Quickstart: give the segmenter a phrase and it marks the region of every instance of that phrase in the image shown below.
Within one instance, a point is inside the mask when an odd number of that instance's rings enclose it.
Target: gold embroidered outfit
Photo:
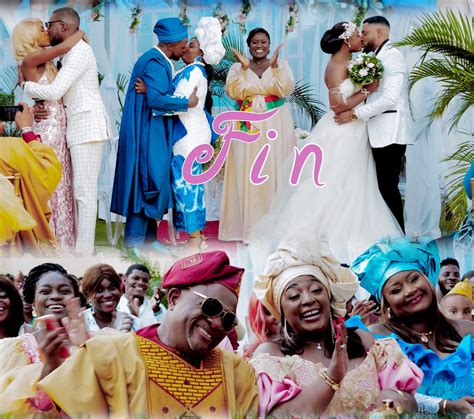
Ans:
[[[244,416],[257,413],[258,405],[258,393],[255,376],[252,368],[237,356],[232,353],[215,349],[203,360],[200,368],[193,367],[164,345],[134,334],[98,335],[86,342],[84,346],[61,366],[40,382],[40,387],[69,415],[104,416],[142,416],[179,417],[184,416],[217,417]]]

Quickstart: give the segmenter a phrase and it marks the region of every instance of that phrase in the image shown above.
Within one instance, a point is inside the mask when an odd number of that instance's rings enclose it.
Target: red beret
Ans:
[[[210,251],[196,254],[182,259],[174,263],[168,271],[164,275],[162,283],[163,288],[181,287],[185,287],[203,284],[221,284],[238,296],[240,284],[244,269],[230,265],[228,255],[222,251]]]

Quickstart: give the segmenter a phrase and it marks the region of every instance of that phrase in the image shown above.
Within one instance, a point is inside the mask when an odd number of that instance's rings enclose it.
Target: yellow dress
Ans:
[[[32,141],[27,143],[20,138],[7,138],[0,138],[0,173],[6,176],[11,176],[17,173],[21,174],[20,185],[20,197],[23,201],[24,207],[37,224],[32,229],[20,231],[15,238],[18,252],[27,251],[34,254],[41,254],[43,249],[47,246],[56,246],[56,241],[49,225],[51,210],[49,206],[49,201],[61,178],[62,168],[52,148],[38,141]]]
[[[289,182],[289,179],[280,179],[281,166],[297,144],[290,104],[285,103],[281,106],[277,106],[279,110],[271,119],[252,125],[261,131],[261,137],[255,143],[244,143],[233,140],[225,165],[224,181],[219,228],[219,240],[248,240],[255,225],[268,211],[279,182]],[[226,92],[231,99],[238,101],[251,100],[251,106],[245,110],[261,113],[271,108],[270,103],[278,103],[277,98],[285,98],[293,92],[295,84],[291,69],[285,61],[279,61],[277,69],[267,68],[260,79],[252,70],[242,71],[240,63],[233,64],[229,71],[226,81]],[[262,170],[262,175],[269,175],[268,181],[259,185],[253,185],[249,179],[250,172],[255,159],[265,144],[270,144],[271,148],[266,162]],[[267,139],[266,132],[270,129],[276,130],[278,134],[277,139],[272,141]]]
[[[40,405],[47,406],[49,402],[43,397],[41,401],[41,394],[37,393],[36,383],[38,382],[43,366],[40,357],[37,343],[32,334],[26,334],[19,337],[0,339],[0,418],[3,415],[15,415],[21,417],[31,416],[39,412],[38,408]]]
[[[22,200],[16,196],[12,183],[2,175],[0,173],[0,246],[11,240],[17,232],[24,230],[29,230],[36,226],[36,223],[24,208]]]
[[[242,417],[252,413],[256,415],[258,407],[258,392],[253,369],[240,358],[232,353],[214,349],[209,356],[202,361],[201,368],[194,368],[167,348],[148,339],[134,334],[115,334],[106,336],[98,335],[87,341],[81,349],[58,368],[42,380],[39,385],[65,413],[72,416],[121,417],[174,417],[189,416],[212,417]]]

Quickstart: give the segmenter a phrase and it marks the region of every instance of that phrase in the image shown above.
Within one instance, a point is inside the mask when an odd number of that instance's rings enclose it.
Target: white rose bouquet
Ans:
[[[380,80],[383,75],[383,66],[380,60],[374,55],[369,55],[365,53],[361,53],[358,57],[350,61],[348,67],[349,77],[354,84],[361,86],[369,84],[376,80]]]

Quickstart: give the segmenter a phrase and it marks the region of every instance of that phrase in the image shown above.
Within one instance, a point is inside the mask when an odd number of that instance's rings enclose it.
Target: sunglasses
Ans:
[[[195,291],[191,289],[188,290],[204,299],[201,304],[201,310],[204,315],[208,317],[220,317],[221,319],[222,327],[224,331],[229,332],[237,325],[236,314],[232,312],[224,310],[222,303],[218,300]]]
[[[53,23],[66,23],[60,20],[56,20],[58,21],[53,21],[45,22],[45,26],[48,30],[50,28]]]

